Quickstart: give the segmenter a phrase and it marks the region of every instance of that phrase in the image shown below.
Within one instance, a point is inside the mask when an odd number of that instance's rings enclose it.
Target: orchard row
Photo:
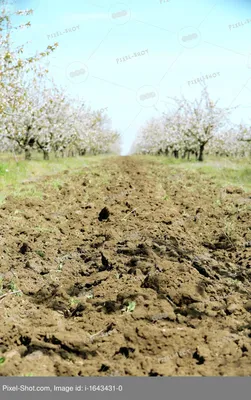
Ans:
[[[135,153],[148,154],[160,154],[171,155],[178,159],[180,157],[189,159],[191,155],[195,156],[197,160],[202,161],[205,153],[213,155],[239,157],[247,157],[251,156],[251,127],[242,125],[234,126],[230,121],[229,116],[233,110],[229,108],[223,108],[218,106],[218,102],[213,102],[210,98],[206,87],[204,87],[200,98],[193,101],[189,101],[183,97],[173,99],[177,105],[172,112],[165,113],[159,118],[152,118],[141,128],[133,145],[132,151]]]
[[[87,106],[83,99],[79,101],[68,96],[63,89],[58,87],[53,81],[48,78],[48,70],[42,66],[43,57],[49,57],[52,52],[56,50],[58,43],[46,47],[45,51],[39,52],[33,57],[26,58],[23,54],[25,54],[25,46],[14,47],[12,35],[18,29],[25,29],[30,27],[30,22],[13,27],[12,20],[13,13],[7,7],[0,9],[0,129],[0,151],[10,151],[25,152],[25,159],[30,159],[33,150],[42,151],[45,159],[49,159],[49,155],[53,152],[56,156],[61,155],[69,155],[68,156],[114,152],[120,152],[120,134],[112,129],[110,120],[104,110],[93,110]],[[22,17],[32,15],[32,10],[18,11],[14,14]]]

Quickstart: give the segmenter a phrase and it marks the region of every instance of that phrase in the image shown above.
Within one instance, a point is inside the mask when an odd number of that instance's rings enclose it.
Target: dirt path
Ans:
[[[229,189],[221,193],[209,178],[186,171],[179,171],[160,164],[130,157],[120,157],[102,161],[102,166],[83,169],[81,173],[59,175],[64,183],[55,187],[52,176],[37,184],[38,190],[45,192],[43,200],[34,198],[24,199],[10,198],[0,209],[0,271],[2,282],[1,295],[21,289],[22,295],[18,293],[0,297],[0,375],[114,376],[243,375],[251,375],[251,195]]]

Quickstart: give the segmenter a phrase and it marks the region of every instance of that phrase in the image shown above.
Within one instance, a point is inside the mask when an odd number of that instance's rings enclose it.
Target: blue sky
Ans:
[[[240,106],[232,115],[233,122],[250,122],[251,112],[251,2],[247,0],[130,0],[126,2],[112,2],[105,0],[72,0],[67,2],[60,0],[16,0],[16,8],[35,8],[34,15],[29,18],[32,24],[31,29],[19,31],[15,39],[17,44],[32,40],[27,47],[27,54],[32,55],[35,50],[43,50],[48,44],[59,43],[58,49],[49,59],[51,76],[72,95],[81,97],[95,109],[106,108],[115,129],[119,130],[123,139],[123,155],[128,152],[139,128],[150,118],[160,116],[162,112],[174,107],[173,97],[183,93],[187,98],[192,99],[200,95],[201,86],[197,79],[202,77],[207,84],[212,99],[219,99],[222,106]],[[53,37],[58,31],[60,36]],[[134,53],[141,54],[133,57]]]

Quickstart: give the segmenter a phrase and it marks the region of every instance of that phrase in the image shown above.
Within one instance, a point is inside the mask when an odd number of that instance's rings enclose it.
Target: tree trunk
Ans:
[[[190,160],[190,151],[187,151],[187,160]]]
[[[45,160],[49,160],[49,152],[47,151],[43,151],[43,159]]]
[[[25,148],[25,160],[31,160],[31,152],[29,147],[27,148]]]
[[[198,161],[202,162],[204,158],[203,159],[203,155],[205,144],[203,143],[204,144],[200,144],[199,150],[199,154]]]

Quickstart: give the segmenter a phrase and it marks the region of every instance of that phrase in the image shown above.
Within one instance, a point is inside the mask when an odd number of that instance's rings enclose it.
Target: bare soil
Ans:
[[[56,178],[63,180],[63,185],[53,185],[54,177],[46,177],[34,186],[44,193],[43,199],[11,197],[0,207],[0,272],[2,279],[2,297],[0,294],[0,376],[7,376],[190,376],[251,375],[251,194],[234,188],[221,189],[205,175],[169,167],[153,161],[131,157],[120,157],[103,160],[100,166],[85,168],[77,173],[67,171]],[[29,183],[23,183],[24,191]],[[19,290],[23,293],[10,293]]]

